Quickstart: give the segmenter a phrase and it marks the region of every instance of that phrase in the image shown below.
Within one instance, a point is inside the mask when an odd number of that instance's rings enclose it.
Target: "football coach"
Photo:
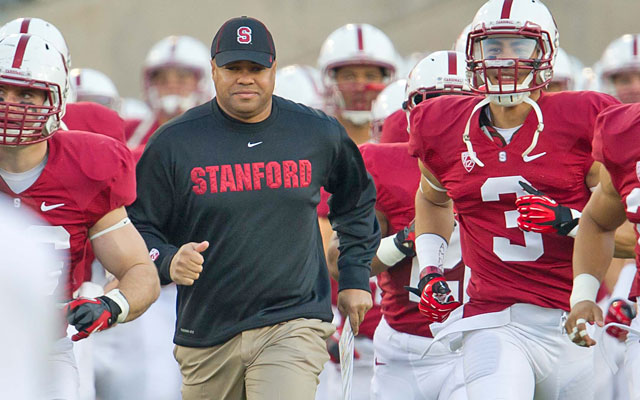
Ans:
[[[272,37],[265,25],[254,18],[242,17],[225,21],[216,34],[211,45],[212,71],[217,97],[162,126],[145,149],[137,168],[137,199],[128,211],[133,222],[144,238],[163,284],[177,283],[178,289],[174,354],[183,375],[183,399],[241,399],[313,400],[322,366],[329,359],[324,340],[333,333],[329,280],[316,213],[322,186],[331,194],[329,219],[340,240],[338,309],[350,318],[355,334],[372,302],[369,290],[370,261],[378,247],[380,234],[374,211],[375,187],[364,166],[359,150],[336,120],[322,112],[273,95],[277,55]]]

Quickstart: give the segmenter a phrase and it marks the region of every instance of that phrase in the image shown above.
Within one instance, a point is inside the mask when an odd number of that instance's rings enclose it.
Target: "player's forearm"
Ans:
[[[588,213],[583,213],[580,219],[578,233],[574,244],[573,261],[573,273],[575,277],[581,274],[589,274],[602,281],[613,256],[615,243],[615,231],[602,228]]]
[[[419,189],[416,195],[415,206],[416,215],[415,220],[415,234],[416,238],[422,234],[427,233],[437,234],[442,237],[448,242],[453,231],[454,225],[454,218],[452,205],[452,201],[448,201],[443,204],[436,204],[426,199]]]
[[[158,298],[160,291],[160,284],[156,268],[150,260],[147,262],[142,262],[134,265],[126,271],[120,280],[119,288],[129,304],[129,312],[125,322],[130,321],[136,318],[146,311],[151,304]]]

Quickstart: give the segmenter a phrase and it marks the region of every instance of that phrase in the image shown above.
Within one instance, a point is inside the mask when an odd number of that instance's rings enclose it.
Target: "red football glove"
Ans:
[[[426,317],[429,322],[444,322],[452,311],[462,304],[454,299],[444,277],[438,273],[431,273],[421,278],[417,288],[405,286],[405,289],[421,297],[418,305],[419,311]]]
[[[75,299],[65,305],[64,309],[68,323],[74,326],[79,332],[72,336],[72,341],[77,341],[85,338],[95,332],[104,330],[112,326],[117,320],[119,315],[122,311],[119,305],[110,298],[106,296],[101,296],[97,298],[81,298]]]
[[[524,182],[520,181],[519,183],[524,190],[531,194],[518,197],[515,202],[517,209],[520,214],[517,219],[517,223],[520,229],[524,231],[543,233],[557,233],[561,235],[566,235],[574,229],[579,222],[579,218],[574,218],[570,208],[559,204],[554,200]]]
[[[617,299],[610,303],[605,320],[605,324],[613,322],[630,326],[632,320],[636,314],[634,308],[629,304],[623,300]],[[626,341],[628,330],[613,326],[606,329],[607,333],[622,342]]]

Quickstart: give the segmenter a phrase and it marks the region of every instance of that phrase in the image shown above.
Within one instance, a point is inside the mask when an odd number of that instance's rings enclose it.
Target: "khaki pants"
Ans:
[[[204,348],[187,347],[175,345],[174,355],[179,364],[183,378],[182,395],[184,400],[238,400],[242,399],[255,400],[313,400],[318,383],[318,376],[329,357],[326,349],[325,340],[336,330],[332,324],[315,319],[305,319],[301,318],[262,328],[244,331],[221,345]]]

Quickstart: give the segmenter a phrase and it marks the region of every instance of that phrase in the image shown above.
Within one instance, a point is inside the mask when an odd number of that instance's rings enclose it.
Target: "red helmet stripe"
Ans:
[[[456,75],[457,71],[457,53],[453,51],[449,51],[448,54],[448,74],[451,75]]]
[[[75,80],[76,86],[81,86],[81,73],[79,73],[75,76]]]
[[[509,19],[511,11],[513,0],[505,0],[503,4],[502,10],[501,13],[501,19]]]
[[[29,27],[31,20],[31,18],[24,18],[21,23],[20,29],[20,33],[28,33],[29,31]]]
[[[358,49],[360,51],[364,50],[363,37],[362,27],[359,24],[357,27],[357,31]]]
[[[633,57],[638,56],[638,35],[634,35],[633,38]]]
[[[23,35],[19,40],[14,57],[13,63],[12,64],[12,68],[21,68],[22,63],[27,44],[30,38],[30,35]]]

